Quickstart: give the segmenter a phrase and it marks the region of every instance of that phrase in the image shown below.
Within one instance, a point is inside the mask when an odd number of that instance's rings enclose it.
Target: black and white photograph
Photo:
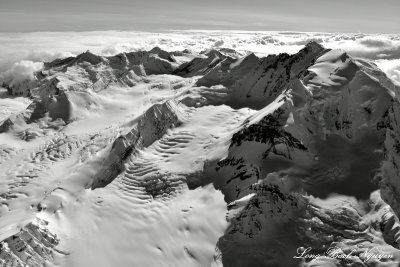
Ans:
[[[0,267],[400,267],[400,1],[395,0],[20,0],[0,0]]]

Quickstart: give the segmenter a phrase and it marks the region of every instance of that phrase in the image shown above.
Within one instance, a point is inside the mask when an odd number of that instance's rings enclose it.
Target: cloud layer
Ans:
[[[21,60],[21,61],[14,63],[9,70],[5,71],[2,75],[2,77],[5,81],[11,85],[20,83],[21,82],[27,79],[31,80],[33,77],[33,73],[40,70],[43,66],[43,62],[35,62],[28,60]]]
[[[329,48],[344,49],[352,56],[373,60],[387,73],[389,77],[400,82],[400,35],[335,34],[321,33],[273,32],[209,31],[174,31],[154,33],[140,32],[106,31],[108,32],[60,32],[48,33],[44,32],[36,33],[0,33],[0,78],[5,79],[11,79],[16,82],[25,77],[30,77],[30,71],[35,71],[41,68],[41,62],[79,54],[87,50],[103,55],[111,55],[123,52],[137,51],[143,49],[147,50],[157,46],[169,51],[189,48],[196,52],[215,47],[221,47],[232,48],[244,54],[253,52],[261,56],[279,53],[295,53],[311,40],[318,42]]]

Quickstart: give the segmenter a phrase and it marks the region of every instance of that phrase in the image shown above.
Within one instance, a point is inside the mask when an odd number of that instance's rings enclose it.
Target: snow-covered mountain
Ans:
[[[273,55],[260,58],[251,53],[244,55],[231,49],[215,48],[196,54],[189,50],[169,52],[157,48],[105,57],[86,52],[77,56],[50,61],[30,79],[4,85],[7,89],[0,100],[10,107],[22,99],[27,102],[10,110],[0,121],[0,234],[1,240],[0,263],[6,266],[244,266],[397,266],[399,261],[400,171],[400,107],[399,88],[373,63],[349,56],[345,51],[327,49],[315,42],[310,42],[297,53]],[[316,253],[326,256],[315,259]]]

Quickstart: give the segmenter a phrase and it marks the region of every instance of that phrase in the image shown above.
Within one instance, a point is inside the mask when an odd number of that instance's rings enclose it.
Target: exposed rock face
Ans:
[[[400,120],[400,104],[398,101],[394,101],[393,105],[389,111],[388,116],[388,120],[386,124],[387,128],[385,143],[385,151],[386,159],[383,164],[380,184],[382,197],[387,203],[389,203],[396,213],[397,216],[400,216],[400,194],[399,196],[400,188]]]
[[[15,84],[11,84],[9,85],[5,84],[5,86],[8,90],[8,92],[10,95],[17,96],[30,96],[30,89],[36,87],[38,84],[37,80],[25,80],[23,81]]]
[[[0,133],[8,132],[14,125],[17,119],[18,120],[22,115],[23,114],[19,114],[17,115],[13,115],[3,121],[2,122],[0,126]]]
[[[381,200],[378,192],[374,192],[367,202],[359,202],[349,197],[331,197],[325,200],[314,199],[295,192],[289,192],[285,185],[277,179],[273,180],[274,176],[269,176],[265,180],[251,186],[253,195],[246,204],[236,201],[231,204],[230,226],[223,237],[219,239],[217,260],[224,266],[385,266],[386,262],[393,264],[399,259],[399,253],[396,242],[398,235],[398,221],[388,205]],[[390,260],[373,258],[378,254],[391,256]],[[318,259],[314,257],[320,255]]]
[[[72,105],[66,93],[62,92],[61,93],[53,97],[48,105],[47,110],[48,108],[49,115],[53,120],[57,119],[61,119],[65,122],[67,122],[71,119],[72,115],[71,113],[72,109]]]
[[[43,118],[48,114],[49,118],[53,120],[60,119],[66,123],[68,123],[72,117],[73,110],[71,101],[69,100],[68,93],[61,91],[60,93],[51,97],[47,97],[40,99],[35,100],[28,106],[26,110],[18,114],[14,115],[3,121],[0,125],[0,133],[7,132],[11,130],[16,124],[21,126],[22,125],[34,123]]]
[[[67,254],[55,248],[59,242],[56,236],[49,232],[46,228],[46,222],[38,219],[35,220],[35,221],[22,228],[20,232],[0,242],[0,264],[5,267],[12,266],[20,267],[25,266],[40,267],[49,265],[49,264],[54,263],[55,257],[59,257],[55,254],[62,256]]]

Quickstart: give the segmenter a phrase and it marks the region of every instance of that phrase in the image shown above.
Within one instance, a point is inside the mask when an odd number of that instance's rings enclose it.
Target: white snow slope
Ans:
[[[231,49],[216,47],[199,53],[188,50],[167,52],[157,47],[146,51],[126,52],[111,56],[100,56],[89,52],[44,63],[43,68],[24,80],[5,82],[0,101],[2,109],[0,120],[0,266],[53,266],[100,267],[117,266],[284,266],[398,266],[400,259],[400,197],[400,166],[399,87],[373,63],[349,56],[345,51],[327,49],[315,42],[309,42],[297,53],[259,57],[253,54],[243,55]],[[312,248],[312,252],[326,255],[317,259],[295,258],[302,248]],[[324,254],[330,246],[352,256],[344,258]],[[369,257],[384,253],[390,258]]]

